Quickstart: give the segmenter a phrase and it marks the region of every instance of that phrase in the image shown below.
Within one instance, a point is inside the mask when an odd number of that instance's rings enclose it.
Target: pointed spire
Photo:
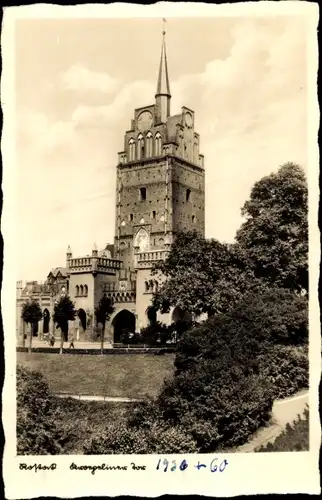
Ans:
[[[67,253],[68,254],[72,254],[71,248],[69,244],[68,246],[66,254]]]
[[[158,112],[157,115],[160,121],[165,122],[170,114],[170,101],[171,97],[169,81],[167,62],[166,49],[165,38],[166,32],[163,28],[162,35],[162,42],[161,55],[157,85],[156,95],[155,96],[156,100],[156,104]]]
[[[166,32],[164,29],[162,32],[163,39],[162,40],[161,56],[159,68],[159,72],[157,86],[156,97],[160,95],[164,95],[169,97],[171,97],[169,81],[167,62],[166,49],[165,38]]]

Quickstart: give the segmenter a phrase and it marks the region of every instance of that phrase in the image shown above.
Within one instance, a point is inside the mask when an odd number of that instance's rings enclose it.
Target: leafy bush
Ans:
[[[269,420],[272,407],[273,399],[269,385],[263,378],[251,373],[245,374],[242,366],[230,364],[231,360],[226,355],[226,361],[217,363],[212,360],[201,360],[193,367],[178,373],[171,382],[166,383],[158,401],[163,413],[163,418],[171,425],[178,425],[187,429],[195,441],[200,453],[207,453],[229,446],[236,446],[246,441],[249,436],[262,425]]]
[[[155,423],[148,429],[134,428],[126,424],[126,422],[122,422],[121,425],[113,423],[107,425],[103,432],[91,437],[84,445],[84,455],[109,454],[141,454],[192,453],[197,452],[196,444],[192,437],[182,429],[175,427],[170,427],[160,426],[159,423]]]
[[[53,409],[53,398],[49,390],[48,385],[41,374],[18,366],[17,369],[17,453],[20,455],[30,454],[34,455],[55,454],[61,453],[62,449],[59,443],[59,430],[55,421]]]
[[[260,371],[271,385],[274,396],[277,399],[288,397],[309,386],[309,367],[308,350],[307,346],[300,347],[284,346],[277,345],[272,347],[259,357]]]
[[[209,452],[243,444],[253,432],[269,420],[274,398],[287,396],[308,385],[307,327],[307,299],[297,296],[286,290],[260,290],[247,294],[230,312],[216,316],[183,334],[177,345],[175,365],[176,371],[173,380],[165,383],[157,402],[162,412],[162,417],[167,423],[188,429],[200,452]]]
[[[292,425],[287,424],[285,429],[276,439],[273,443],[268,443],[268,444],[257,449],[255,452],[278,452],[309,451],[309,412],[308,408],[306,408],[303,416],[298,415],[298,419],[294,421]]]

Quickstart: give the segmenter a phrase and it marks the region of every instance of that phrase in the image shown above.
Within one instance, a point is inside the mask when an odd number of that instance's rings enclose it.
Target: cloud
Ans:
[[[92,71],[82,65],[76,64],[70,67],[67,71],[60,73],[59,78],[60,83],[66,90],[70,90],[82,92],[95,91],[106,93],[113,93],[118,89],[119,83],[117,80],[106,73]]]
[[[200,134],[201,152],[205,154],[206,184],[206,235],[231,242],[241,222],[240,209],[249,195],[251,187],[257,180],[275,170],[284,162],[293,161],[307,166],[306,44],[304,20],[293,18],[278,20],[265,20],[237,21],[231,31],[232,45],[226,58],[208,61],[201,72],[182,76],[171,82],[172,100],[172,114],[177,113],[184,104],[196,111],[196,129]],[[115,171],[118,151],[122,150],[124,133],[129,128],[134,109],[154,102],[155,81],[117,82],[106,73],[96,73],[79,66],[72,66],[61,81],[69,91],[82,92],[82,98],[75,98],[76,105],[67,120],[53,120],[40,114],[29,114],[20,120],[20,138],[25,138],[19,156],[26,168],[20,176],[19,195],[22,201],[28,199],[25,191],[31,170],[37,179],[36,186],[29,186],[32,196],[38,197],[39,205],[26,206],[19,227],[30,227],[30,220],[39,214],[39,207],[53,221],[54,227],[50,242],[60,238],[60,258],[64,258],[66,243],[71,243],[77,252],[88,251],[85,246],[96,240],[102,246],[106,240],[112,240],[114,231]],[[109,92],[109,103],[104,105],[92,105],[91,94]],[[36,242],[44,237],[33,227],[31,237]],[[26,268],[31,266],[30,258],[22,254]],[[46,260],[48,266],[53,256],[51,251]]]
[[[79,126],[117,126],[119,123],[124,125],[126,118],[128,121],[128,128],[130,125],[130,120],[133,116],[133,102],[136,108],[147,104],[147,96],[153,96],[153,86],[151,83],[143,81],[137,81],[123,86],[115,96],[111,104],[104,106],[93,106],[79,105],[74,111],[72,117],[73,122]]]

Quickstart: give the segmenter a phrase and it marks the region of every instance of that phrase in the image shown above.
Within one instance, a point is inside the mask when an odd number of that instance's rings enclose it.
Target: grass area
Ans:
[[[17,362],[23,366],[43,373],[48,382],[50,388],[53,392],[80,395],[100,395],[112,397],[119,397],[138,398],[146,396],[155,397],[159,391],[165,378],[171,377],[174,370],[174,354],[166,354],[159,356],[148,354],[112,355],[105,356],[81,355],[64,355],[41,353],[27,353],[19,352],[17,356]]]

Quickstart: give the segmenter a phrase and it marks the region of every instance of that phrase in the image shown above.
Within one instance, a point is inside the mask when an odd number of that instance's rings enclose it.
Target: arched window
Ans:
[[[144,139],[142,135],[143,134],[139,134],[137,144],[137,158],[139,159],[144,158]]]
[[[162,143],[161,135],[158,131],[155,137],[155,156],[159,156],[161,155]]]
[[[80,294],[82,297],[84,293],[84,289],[83,285],[80,285]]]
[[[192,215],[192,223],[195,223],[196,219],[195,215]]]
[[[149,284],[146,280],[145,282],[145,291],[146,293],[149,292]]]
[[[80,286],[76,285],[75,290],[75,295],[78,296],[79,294],[79,287]]]
[[[135,142],[133,138],[132,137],[129,141],[129,161],[134,161],[135,159]]]
[[[188,189],[186,191],[186,201],[189,202],[190,200],[191,191],[192,190]]]
[[[86,284],[84,287],[84,295],[87,296],[88,294],[88,287]]]
[[[146,140],[146,157],[150,157],[153,156],[153,137],[151,132],[150,131],[147,133]]]

